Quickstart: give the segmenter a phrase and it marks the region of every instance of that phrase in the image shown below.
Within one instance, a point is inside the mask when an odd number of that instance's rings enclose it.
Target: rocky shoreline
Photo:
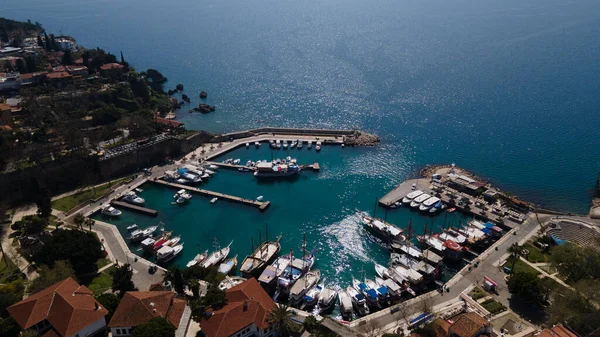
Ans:
[[[380,139],[378,136],[364,132],[360,131],[356,131],[354,135],[350,136],[347,136],[344,143],[348,146],[373,146],[379,143]]]

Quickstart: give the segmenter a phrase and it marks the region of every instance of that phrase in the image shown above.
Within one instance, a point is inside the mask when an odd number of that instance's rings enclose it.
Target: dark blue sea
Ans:
[[[257,184],[251,177],[223,171],[205,187],[252,198],[261,195],[272,202],[271,208],[262,214],[253,209],[219,202],[213,206],[199,196],[184,210],[171,208],[172,191],[154,186],[146,190],[148,202],[161,210],[158,218],[186,237],[186,250],[177,263],[184,264],[196,253],[196,244],[208,250],[215,235],[223,245],[234,239],[233,254],[246,255],[250,250],[250,235],[258,242],[258,231],[268,222],[271,236],[283,232],[283,250],[297,249],[303,233],[307,233],[308,247],[318,247],[318,266],[329,280],[344,284],[363,267],[372,274],[372,261],[385,262],[386,254],[363,230],[356,211],[373,212],[375,199],[428,164],[456,163],[523,199],[548,207],[586,214],[600,167],[600,2],[596,0],[467,1],[309,0],[188,1],[122,0],[77,1],[59,0],[1,1],[0,16],[41,22],[49,32],[74,35],[82,46],[104,48],[117,55],[122,51],[127,61],[138,69],[157,68],[169,79],[168,88],[182,82],[194,105],[200,103],[198,92],[208,91],[207,103],[218,106],[216,112],[204,115],[179,112],[177,117],[191,129],[203,129],[218,133],[262,126],[357,128],[378,134],[383,141],[378,147],[357,149],[324,148],[319,154],[297,149],[298,162],[317,160],[323,169],[319,174],[306,173],[297,181],[265,185]],[[411,218],[417,231],[433,219],[402,209],[388,212],[388,220],[404,228]],[[227,157],[267,160],[268,150],[240,149]],[[147,226],[158,220],[127,213],[116,224],[122,228],[134,221]]]

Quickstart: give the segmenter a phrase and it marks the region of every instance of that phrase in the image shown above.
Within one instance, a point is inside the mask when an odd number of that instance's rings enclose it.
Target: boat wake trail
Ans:
[[[361,222],[361,213],[358,212],[349,216],[338,222],[325,227],[320,230],[322,235],[325,239],[325,244],[330,248],[332,263],[336,274],[348,269],[353,260],[357,260],[367,262],[371,260],[368,254],[363,228]]]

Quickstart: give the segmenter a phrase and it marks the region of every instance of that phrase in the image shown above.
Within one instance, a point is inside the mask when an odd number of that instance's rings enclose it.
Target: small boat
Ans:
[[[258,147],[256,148],[260,147],[261,143],[257,141],[253,144],[255,144],[255,147]]]
[[[283,141],[283,148],[286,149],[288,148],[288,141]]]
[[[112,217],[117,217],[121,215],[122,213],[121,211],[111,206],[106,206],[108,207],[103,208],[101,212],[104,215]]]
[[[258,201],[262,201],[264,197],[262,195],[260,196],[259,196],[255,199]]]
[[[153,251],[153,247],[156,241],[155,239],[151,238],[145,238],[141,243],[142,249],[147,253],[151,252]]]
[[[248,143],[245,144],[246,148],[249,148],[250,144],[251,143],[246,142]]]
[[[425,212],[429,212],[429,211],[433,206],[439,202],[440,202],[440,199],[434,196],[431,197],[423,202],[419,208],[420,211]]]
[[[316,144],[316,151],[320,151],[321,149],[321,143],[319,140]]]
[[[143,191],[143,189],[139,188],[134,188],[134,191],[138,193],[142,193]]]
[[[224,280],[219,283],[219,289],[224,291],[233,287],[246,281],[247,279],[242,277],[236,276],[227,276]]]
[[[279,149],[281,148],[281,142],[282,141],[278,140],[276,142],[276,148]]]
[[[347,293],[347,292],[343,290],[338,293],[339,295],[340,309],[342,317],[347,320],[351,318],[353,310],[353,300],[352,296]],[[320,300],[319,304],[323,303]]]
[[[298,145],[297,146],[298,149],[301,149],[303,146],[303,141],[299,140],[297,142]]]
[[[211,199],[210,202],[212,204],[216,203],[218,199],[218,197],[215,197]]]
[[[233,242],[233,240],[228,246],[219,250],[217,250],[209,255],[201,264],[202,267],[207,268],[216,265],[225,259],[228,255],[230,251],[230,247]]]
[[[211,170],[215,170],[218,169],[218,166],[213,164],[211,164],[207,167]],[[206,173],[213,174],[214,172],[207,170],[205,170]]]
[[[402,203],[405,204],[409,204],[417,197],[423,194],[424,194],[424,192],[420,190],[416,190],[409,193],[402,199]]]
[[[131,234],[130,239],[133,242],[138,242],[144,239],[142,230],[141,230],[138,229],[133,231],[129,234]]]
[[[382,278],[389,278],[390,276],[388,268],[387,268],[382,265],[375,263],[375,270],[377,275]]]
[[[374,218],[367,216],[363,216],[363,222],[369,231],[387,243],[393,243],[391,242],[400,243],[406,241],[406,236],[403,235],[403,230],[391,224],[379,219]]]
[[[166,255],[165,257],[159,258],[157,253],[157,260],[163,263],[166,263],[174,259],[183,249],[183,243],[180,244],[174,247],[164,247],[159,250],[159,251],[165,248],[169,248],[171,253]]]
[[[448,213],[453,213],[453,212],[457,210],[455,209],[457,208],[453,207],[449,209],[448,208]]]
[[[375,289],[373,289],[370,287],[365,283],[355,279],[353,279],[353,285],[356,290],[364,294],[366,298],[367,305],[373,308],[378,308],[379,306],[379,296]]]
[[[316,285],[307,291],[303,299],[304,303],[302,304],[301,309],[303,310],[314,307],[318,302],[321,293],[324,288],[324,284],[319,284],[321,285]]]
[[[338,296],[338,292],[330,287],[324,287],[320,293],[318,302],[321,312],[327,312],[334,307],[336,300]],[[348,300],[346,304],[350,310],[350,314],[352,310],[351,300],[348,296]]]
[[[320,279],[321,274],[319,269],[309,271],[303,276],[296,281],[293,285],[290,290],[289,297],[289,301],[292,306],[298,305],[303,299],[308,290],[317,284]]]
[[[176,204],[184,204],[187,200],[184,198],[180,196],[179,195],[176,199]]]
[[[176,199],[180,197],[186,200],[188,200],[192,198],[192,194],[191,194],[184,189],[180,189],[179,192],[178,190],[174,196]]]
[[[233,271],[234,271],[236,267],[238,262],[237,257],[237,255],[234,257],[226,260],[222,263],[220,264],[218,268],[218,272],[223,274],[228,275]]]
[[[185,179],[181,178],[175,180],[176,182],[176,183],[180,184],[184,184],[184,185],[189,183],[189,181]]]
[[[424,201],[425,201],[431,197],[432,196],[426,193],[423,193],[417,197],[410,203],[410,207],[418,209]]]
[[[206,258],[208,255],[208,250],[205,250],[204,252],[200,254],[200,253],[195,256],[194,259],[190,260],[186,265],[188,268],[196,265],[203,262]]]
[[[290,144],[290,148],[293,148],[297,146],[297,142],[293,142]]]
[[[129,192],[127,192],[125,196],[121,199],[124,201],[128,203],[136,205],[140,205],[144,204],[145,200],[137,195],[135,192],[131,191]]]
[[[364,295],[353,287],[349,285],[346,289],[346,293],[351,297],[352,303],[354,307],[360,316],[364,316],[369,314],[371,312],[370,311],[366,303],[366,299]],[[341,302],[342,298],[340,298]]]
[[[238,165],[239,164],[241,160],[239,158],[234,160],[233,159],[233,163],[234,165]]]
[[[312,148],[312,141],[308,141],[308,143],[307,148],[310,149]]]
[[[181,240],[181,236],[177,236],[172,238],[163,244],[166,246],[170,246],[173,247],[178,244]]]
[[[127,229],[128,231],[132,231],[138,229],[138,225],[136,224],[134,224],[127,227]]]

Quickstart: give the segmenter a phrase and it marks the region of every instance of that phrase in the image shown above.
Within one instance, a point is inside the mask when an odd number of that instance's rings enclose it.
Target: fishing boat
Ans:
[[[217,242],[215,238],[215,244],[216,250],[207,257],[206,260],[201,263],[201,267],[208,268],[212,266],[216,265],[225,259],[228,255],[230,251],[230,247],[233,242],[232,240],[229,245],[224,248],[220,249],[219,248]]]
[[[174,246],[178,244],[181,240],[181,236],[177,236],[172,238],[171,239],[164,243],[164,245],[173,247]]]
[[[142,240],[141,244],[142,248],[145,253],[149,253],[153,251],[154,243],[155,245],[156,240],[152,238],[147,238],[143,240]]]
[[[108,207],[104,207],[101,212],[102,214],[111,217],[117,217],[121,215],[122,213],[121,211],[111,206],[106,206]]]
[[[368,230],[378,237],[383,240],[387,243],[396,242],[403,242],[407,239],[403,234],[403,230],[391,224],[381,220],[365,216],[363,218],[363,222],[367,227]]]
[[[316,142],[316,148],[315,146],[316,151],[320,151],[321,149],[321,142],[319,141]]]
[[[388,268],[387,268],[382,265],[375,263],[375,270],[377,275],[382,278],[389,278],[390,276]]]
[[[145,202],[145,200],[137,195],[134,191],[131,191],[126,193],[122,200],[128,203],[136,205],[143,205]]]
[[[351,298],[353,306],[360,316],[364,316],[369,314],[371,312],[370,311],[366,303],[366,298],[363,294],[353,287],[349,285],[346,289],[346,292]]]
[[[275,260],[271,265],[267,266],[264,270],[260,275],[258,279],[259,283],[264,287],[268,289],[273,289],[277,283],[278,278],[285,270],[290,264],[293,258],[292,254],[286,254],[275,259]]]
[[[320,294],[321,294],[324,288],[324,284],[318,284],[309,289],[304,296],[302,306],[301,304],[300,309],[305,310],[311,308],[313,308],[319,301]]]
[[[237,255],[232,258],[230,258],[221,263],[218,268],[218,272],[223,274],[228,275],[234,271],[238,263],[237,256]]]
[[[320,279],[321,274],[319,269],[309,271],[302,277],[298,279],[290,289],[289,298],[289,302],[292,306],[296,306],[303,300],[305,295],[309,289],[316,285]]]
[[[275,164],[271,162],[262,162],[256,164],[256,170],[253,175],[257,178],[272,178],[287,177],[295,175],[300,172],[300,167],[296,164],[292,163],[286,164]]]
[[[208,250],[206,250],[202,253],[197,254],[192,260],[190,260],[186,265],[187,268],[191,267],[203,262],[207,257],[208,255]]]
[[[312,141],[308,141],[307,148],[310,149],[312,148]]]
[[[367,305],[371,308],[376,309],[374,308],[379,308],[378,294],[377,293],[374,289],[372,289],[366,285],[367,284],[356,279],[353,279],[352,283],[354,288],[365,296]]]
[[[161,262],[162,263],[166,263],[172,260],[178,255],[180,254],[183,249],[183,243],[182,243],[180,244],[179,244],[174,247],[168,247],[170,246],[159,248],[159,252],[164,249],[168,249],[168,252],[164,253],[161,256],[160,258],[157,252],[157,261]]]
[[[405,204],[409,204],[417,197],[423,194],[424,192],[420,190],[415,190],[406,195],[402,200],[402,203]]]
[[[418,196],[419,197],[414,198],[410,204],[410,207],[415,208],[419,208],[423,202],[430,198],[432,196],[428,195],[430,194],[424,193]]]
[[[218,201],[218,197],[215,197],[211,199],[210,202],[212,204],[216,203]]]
[[[419,206],[419,210],[423,212],[429,212],[429,211],[433,206],[439,202],[440,202],[440,199],[434,196],[432,196],[426,200]]]
[[[400,279],[409,281],[411,284],[418,285],[423,281],[423,276],[419,273],[413,269],[407,268],[401,265],[397,265],[390,268],[390,272],[392,276],[396,275],[400,277],[392,277],[397,283]]]
[[[347,320],[351,318],[353,310],[353,297],[347,293],[347,291],[342,290],[338,293],[339,295],[340,309],[342,317]],[[331,306],[332,308],[335,303],[335,298],[332,302]],[[319,304],[323,303],[320,300]]]
[[[303,147],[303,141],[299,140],[297,142],[297,148],[300,149]]]
[[[218,286],[220,290],[224,291],[233,287],[246,281],[247,279],[242,277],[236,276],[226,276],[225,279],[220,282]]]
[[[136,224],[134,224],[127,227],[127,229],[128,231],[132,231],[138,229],[138,225]]]
[[[381,286],[385,286],[388,290],[390,294],[391,297],[396,298],[400,297],[402,293],[402,287],[392,279],[387,279],[382,282]]]
[[[322,291],[320,292],[319,297],[318,303],[320,308],[320,312],[327,312],[331,310],[335,305],[336,300],[338,297],[338,292],[334,289],[330,287],[322,287]],[[352,306],[350,297],[346,295],[347,299],[345,306],[350,309],[350,314],[352,310]],[[341,308],[343,313],[344,308]],[[342,304],[340,301],[340,307]],[[341,295],[340,298],[341,300]]]
[[[281,235],[274,241],[266,241],[261,244],[251,255],[246,256],[241,265],[240,270],[241,274],[245,277],[256,277],[260,275],[266,266],[274,260],[279,252],[281,248],[280,242]]]
[[[456,242],[448,239],[443,242],[443,245],[447,248],[445,251],[445,257],[452,260],[458,260],[462,259],[463,253],[463,247]]]

